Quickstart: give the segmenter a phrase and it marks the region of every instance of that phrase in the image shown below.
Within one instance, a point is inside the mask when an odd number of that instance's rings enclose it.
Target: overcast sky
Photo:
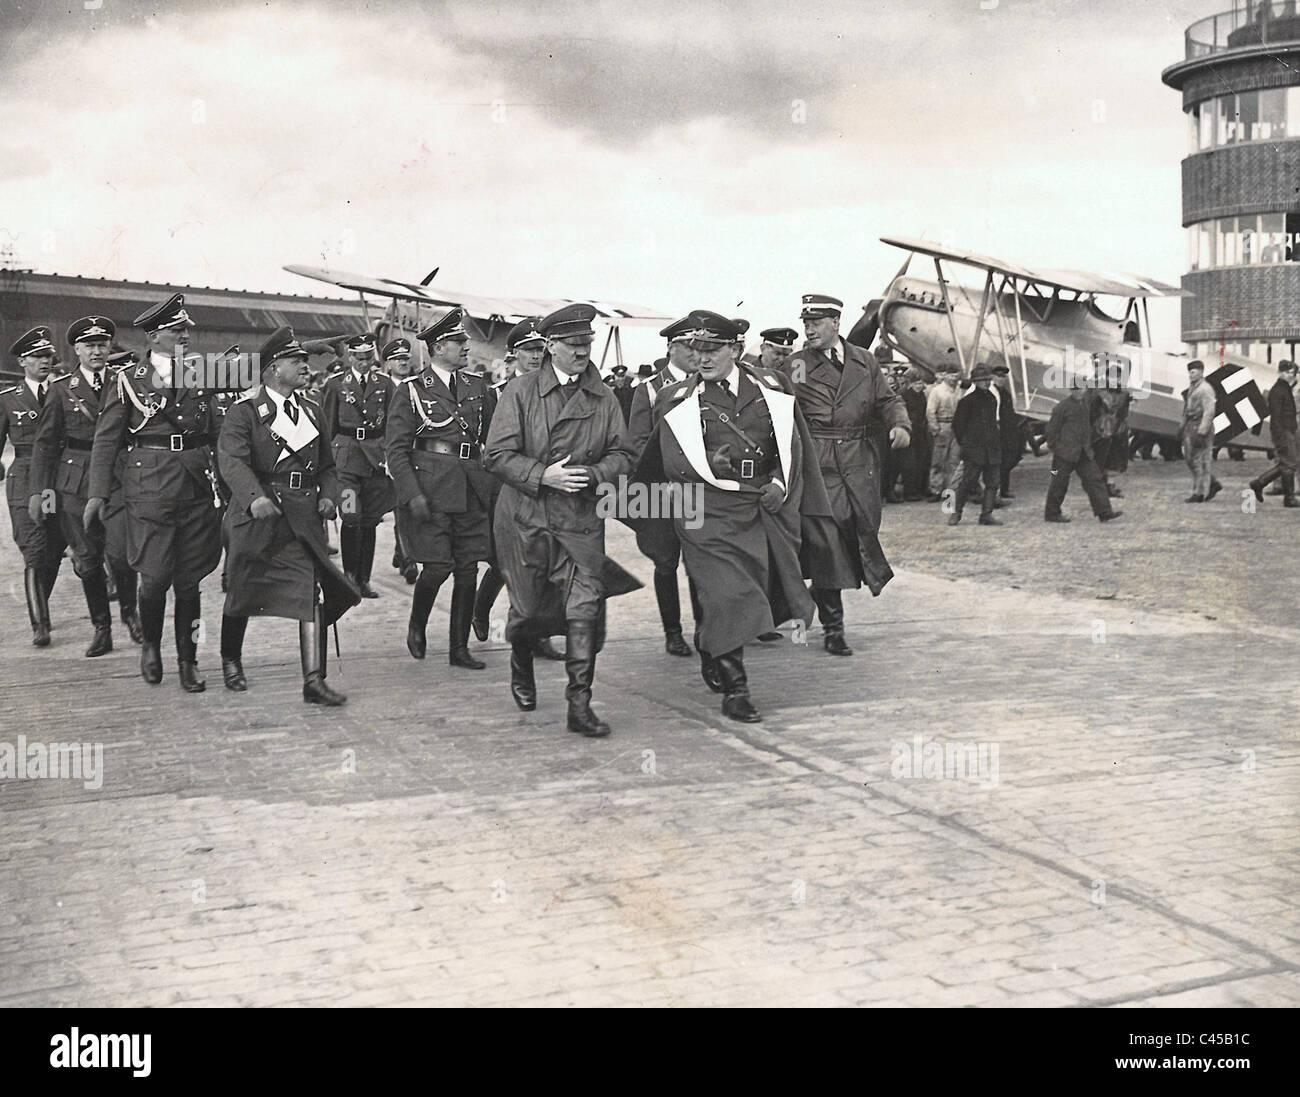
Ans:
[[[281,271],[283,263],[321,264],[414,281],[440,265],[438,284],[471,292],[631,300],[677,315],[697,306],[750,317],[758,327],[796,322],[798,295],[813,290],[843,297],[851,314],[886,285],[903,257],[876,240],[882,234],[924,235],[1029,264],[1138,272],[1176,282],[1187,265],[1178,186],[1187,137],[1179,95],[1160,82],[1160,70],[1181,58],[1184,26],[1226,4],[1120,0],[921,0],[917,3],[816,0],[807,12],[778,0],[645,0],[641,3],[359,0],[0,0],[0,240],[37,271],[311,293],[327,288]],[[1177,340],[1177,305],[1155,310],[1157,341]]]

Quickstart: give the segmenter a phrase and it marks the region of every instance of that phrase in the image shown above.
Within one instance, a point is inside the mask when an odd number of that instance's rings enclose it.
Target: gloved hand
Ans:
[[[910,433],[906,428],[900,427],[895,427],[890,430],[889,437],[891,448],[895,450],[906,448],[910,445],[911,441]]]
[[[760,488],[759,502],[762,508],[769,513],[777,513],[784,503],[784,491],[781,485],[774,481],[769,481]]]
[[[421,521],[427,521],[430,516],[430,508],[426,497],[422,493],[413,498],[408,505],[412,517]]]
[[[282,513],[271,498],[265,496],[259,496],[250,504],[250,512],[254,518],[260,520],[274,518]]]
[[[89,498],[83,511],[83,526],[88,529],[97,521],[102,521],[102,512],[106,502],[103,498]]]
[[[730,444],[724,444],[708,457],[710,468],[718,478],[732,478],[734,474],[730,459]]]
[[[321,496],[318,500],[318,512],[323,519],[332,520],[337,516],[337,508],[334,501],[325,496]]]

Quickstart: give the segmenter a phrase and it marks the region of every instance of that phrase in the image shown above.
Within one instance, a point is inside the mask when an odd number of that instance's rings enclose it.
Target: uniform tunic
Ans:
[[[907,410],[877,365],[862,348],[840,341],[836,350],[843,369],[833,364],[825,352],[804,348],[786,360],[779,369],[794,383],[794,391],[817,453],[822,478],[847,551],[857,562],[853,576],[809,573],[815,587],[843,589],[859,587],[864,580],[873,593],[878,595],[893,575],[878,540],[881,517],[881,456],[872,445],[869,434],[872,423],[882,423],[886,433],[894,427],[908,428]]]
[[[634,389],[629,416],[629,432],[632,447],[639,460],[652,434],[655,420],[655,408],[664,390],[688,378],[687,373],[666,368]],[[638,549],[655,564],[656,569],[663,572],[675,572],[681,557],[681,545],[673,524],[665,522],[639,523],[635,530]]]
[[[6,496],[9,509],[14,540],[23,556],[25,566],[50,571],[57,567],[66,545],[61,526],[56,522],[36,523],[31,520],[28,509],[30,495],[40,493],[29,473],[42,405],[24,379],[16,386],[0,391],[0,454],[7,437],[14,447],[14,458],[6,475]]]
[[[487,438],[485,464],[503,482],[494,518],[498,565],[506,576],[510,602],[505,638],[511,641],[564,633],[567,620],[596,620],[598,646],[603,636],[603,599],[640,588],[643,584],[604,554],[604,519],[597,514],[598,495],[595,485],[573,494],[541,486],[545,467],[568,456],[571,465],[591,468],[596,484],[614,485],[631,471],[635,461],[621,409],[592,362],[564,392],[548,356],[539,369],[514,379],[504,389]]]
[[[331,562],[318,502],[322,496],[337,502],[340,490],[330,447],[320,430],[324,419],[319,407],[298,396],[299,422],[295,427],[266,389],[259,389],[228,409],[218,445],[221,472],[232,493],[226,519],[228,587],[224,613],[231,616],[278,616],[303,621],[313,619],[318,581],[322,589],[326,624],[331,623],[360,601],[359,589]],[[283,513],[275,518],[255,519],[249,507],[260,495],[273,499]]]
[[[127,561],[140,574],[144,593],[158,594],[171,585],[182,591],[197,588],[202,579],[219,565],[221,554],[221,508],[211,446],[220,422],[213,403],[215,394],[206,390],[167,386],[149,363],[123,369],[108,390],[96,430],[88,480],[91,497],[110,498],[114,476],[120,472],[126,515]]]
[[[389,471],[395,485],[404,550],[410,559],[449,571],[471,566],[492,556],[489,528],[494,488],[493,479],[483,468],[482,448],[496,408],[496,397],[482,378],[456,371],[456,396],[429,365],[423,371],[399,383],[391,400],[385,444]],[[428,519],[417,518],[410,512],[410,502],[422,494],[431,510]]]
[[[383,515],[393,510],[396,504],[396,493],[385,468],[385,431],[390,402],[397,386],[386,376],[372,369],[362,380],[352,368],[330,378],[324,385],[321,402],[326,435],[332,445],[334,462],[342,494],[341,516],[344,524],[374,527],[382,521]]]

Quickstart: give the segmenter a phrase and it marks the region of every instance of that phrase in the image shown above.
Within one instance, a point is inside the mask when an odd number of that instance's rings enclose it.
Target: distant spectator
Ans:
[[[1279,377],[1269,392],[1269,430],[1274,443],[1275,463],[1267,473],[1251,481],[1249,485],[1259,503],[1263,501],[1263,488],[1280,477],[1283,486],[1284,506],[1290,508],[1300,506],[1295,495],[1295,480],[1297,461],[1300,456],[1297,434],[1297,407],[1293,387],[1299,372],[1294,362],[1282,361],[1279,365]]]
[[[979,524],[999,526],[1003,524],[994,514],[1000,476],[1001,448],[998,417],[999,399],[990,391],[994,374],[989,366],[982,364],[976,366],[971,373],[972,388],[958,402],[952,423],[952,431],[960,448],[964,471],[956,490],[955,509],[949,518],[949,526],[960,523],[966,500],[982,477],[984,487]]]
[[[1062,513],[1061,507],[1068,490],[1071,474],[1077,470],[1095,516],[1103,523],[1120,517],[1122,512],[1113,509],[1093,451],[1094,425],[1091,406],[1096,397],[1081,381],[1077,381],[1068,396],[1056,405],[1049,419],[1046,438],[1053,455],[1051,473],[1045,505],[1045,522],[1067,523],[1071,520]]]

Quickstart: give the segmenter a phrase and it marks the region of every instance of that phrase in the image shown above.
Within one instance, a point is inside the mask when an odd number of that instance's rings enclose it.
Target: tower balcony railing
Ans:
[[[1221,53],[1287,43],[1300,43],[1300,18],[1296,0],[1269,3],[1262,0],[1258,4],[1242,3],[1232,10],[1209,16],[1191,25],[1185,33],[1186,61]]]

